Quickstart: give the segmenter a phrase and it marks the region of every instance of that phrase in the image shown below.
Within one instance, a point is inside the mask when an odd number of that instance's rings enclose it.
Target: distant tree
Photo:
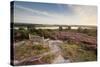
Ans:
[[[77,32],[82,32],[82,28],[80,26],[77,30]]]
[[[68,26],[68,30],[71,30],[71,26]]]
[[[61,25],[60,27],[59,25],[59,31],[62,31],[63,30]]]

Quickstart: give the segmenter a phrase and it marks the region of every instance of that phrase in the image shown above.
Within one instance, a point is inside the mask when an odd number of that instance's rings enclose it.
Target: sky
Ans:
[[[26,2],[16,1],[14,3],[14,23],[24,23],[39,24],[51,24],[66,25],[92,25],[96,26],[97,20],[97,7],[95,6],[79,5],[63,4],[46,3],[44,3],[30,2]]]

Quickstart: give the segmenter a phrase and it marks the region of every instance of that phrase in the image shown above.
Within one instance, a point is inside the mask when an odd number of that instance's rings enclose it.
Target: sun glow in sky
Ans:
[[[15,1],[14,4],[14,23],[24,23],[39,24],[57,24],[61,25],[59,24],[66,25],[96,25],[97,19],[97,7],[95,6],[77,5],[61,4],[43,3],[29,2],[25,2]]]

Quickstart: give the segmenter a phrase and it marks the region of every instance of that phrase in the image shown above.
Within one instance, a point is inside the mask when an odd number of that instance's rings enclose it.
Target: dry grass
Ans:
[[[30,45],[22,44],[24,45],[16,46],[14,50],[14,54],[15,60],[21,60],[29,57],[36,56],[38,55],[49,51],[49,47],[48,46],[44,46],[40,44],[38,45],[32,45],[28,44]]]
[[[53,54],[49,54],[47,55],[42,57],[41,60],[43,62],[48,64],[52,62],[53,59],[54,61],[55,55]]]
[[[77,62],[90,61],[96,61],[97,59],[97,54],[96,56],[95,51],[90,50],[92,51],[88,50],[84,50],[83,47],[80,46],[75,44],[66,44],[59,46],[61,47],[63,56],[68,59],[68,58],[73,62]]]

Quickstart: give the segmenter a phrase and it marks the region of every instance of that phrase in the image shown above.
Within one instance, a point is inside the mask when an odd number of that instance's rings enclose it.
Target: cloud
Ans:
[[[97,14],[96,15],[97,11],[97,8],[93,6],[82,6],[78,5],[80,6],[73,5],[67,6],[71,9],[72,9],[73,14],[71,15],[66,15],[60,14],[56,12],[57,13],[53,12],[55,13],[47,11],[46,10],[42,11],[26,7],[18,5],[15,5],[15,12],[14,21],[17,22],[31,23],[36,24],[62,24],[66,25],[64,24],[69,25],[76,25],[74,24],[79,25],[96,25],[96,20],[97,16],[96,18]],[[19,10],[20,9],[22,10]]]
[[[25,22],[28,21],[29,22],[31,21],[32,22],[32,19],[33,21],[36,21],[36,20],[39,21],[39,20],[42,22],[42,21],[44,22],[44,21],[46,21],[46,24],[49,21],[49,22],[51,21],[57,23],[58,21],[60,22],[66,18],[66,16],[60,14],[56,14],[57,13],[47,12],[47,11],[39,11],[40,10],[30,9],[30,8],[23,7],[18,5],[15,6],[17,11],[19,7],[21,10],[23,10],[23,11],[15,12],[15,19],[14,20],[19,22],[24,22],[25,21]],[[38,14],[38,16],[33,14]],[[24,11],[26,11],[24,12]],[[49,20],[47,21],[47,20]],[[21,13],[20,13],[21,12]],[[68,18],[67,19],[68,19]],[[18,20],[19,20],[19,21]]]
[[[72,6],[72,8],[76,14],[79,18],[80,20],[78,21],[82,24],[88,25],[86,24],[91,25],[96,25],[97,19],[97,7],[95,6],[82,6],[84,5],[80,6],[79,5],[77,6]]]

